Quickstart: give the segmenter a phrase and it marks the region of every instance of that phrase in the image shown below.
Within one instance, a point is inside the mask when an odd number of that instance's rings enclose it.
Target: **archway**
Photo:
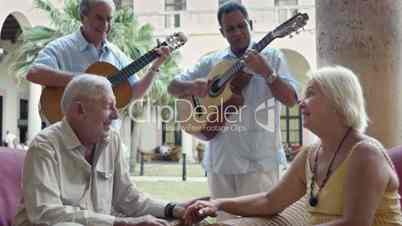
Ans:
[[[303,129],[302,123],[302,119],[300,111],[298,106],[292,108],[282,107],[281,120],[282,138],[285,148],[288,147],[288,152],[297,147],[307,143],[311,143],[315,139],[309,131]],[[307,59],[303,55],[298,52],[294,50],[288,49],[281,49],[282,53],[285,55],[290,71],[294,77],[297,81],[299,98],[308,80],[307,72],[311,70],[311,65]]]
[[[299,88],[304,88],[305,84],[305,83],[308,79],[307,75],[306,75],[309,70],[311,70],[311,65],[303,55],[298,52],[294,50],[288,49],[281,49],[281,50],[285,56],[286,56],[288,65],[291,72],[293,74],[295,78],[298,82]]]
[[[20,12],[12,12],[5,17],[2,21],[0,31],[0,56],[0,86],[2,97],[2,103],[1,110],[2,120],[0,120],[0,131],[3,135],[5,130],[9,130],[20,137],[20,142],[24,142],[25,140],[27,128],[27,102],[29,98],[29,87],[27,83],[18,83],[16,77],[13,72],[9,70],[9,68],[14,51],[20,46],[19,37],[23,32],[24,27],[31,26],[24,14]]]

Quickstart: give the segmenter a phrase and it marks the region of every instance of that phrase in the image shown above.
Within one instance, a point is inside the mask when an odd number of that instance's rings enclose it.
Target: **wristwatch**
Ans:
[[[275,82],[278,77],[278,75],[274,72],[272,72],[266,79],[267,84],[271,85]]]

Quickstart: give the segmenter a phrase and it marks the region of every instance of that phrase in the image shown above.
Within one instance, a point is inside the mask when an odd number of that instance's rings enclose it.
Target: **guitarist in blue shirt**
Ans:
[[[204,97],[210,94],[211,83],[207,81],[206,76],[220,66],[220,62],[232,62],[239,59],[244,66],[242,72],[251,76],[248,83],[240,93],[244,101],[240,114],[233,114],[230,122],[226,121],[225,128],[209,141],[206,154],[202,162],[208,173],[209,190],[212,198],[226,198],[267,191],[277,182],[279,174],[279,165],[284,159],[284,153],[281,145],[280,130],[280,104],[290,107],[296,104],[297,98],[295,83],[288,69],[286,61],[279,50],[271,48],[266,48],[259,52],[250,48],[255,44],[251,39],[251,25],[246,9],[241,4],[231,1],[219,7],[217,15],[221,34],[228,42],[229,48],[206,55],[195,65],[176,77],[169,86],[168,90],[170,94],[177,97],[192,100],[187,97]],[[225,213],[218,213],[218,221],[234,217]],[[268,121],[263,122],[259,119],[261,115]]]
[[[99,61],[109,63],[118,69],[121,69],[132,62],[118,47],[107,41],[107,35],[111,28],[112,15],[115,10],[115,6],[113,0],[81,0],[80,5],[80,15],[82,24],[79,30],[73,33],[50,42],[45,48],[41,50],[27,74],[27,79],[32,82],[48,87],[64,87],[75,75],[83,73],[92,64]],[[160,65],[164,62],[170,53],[169,47],[160,47],[155,50],[159,55],[143,78],[139,80],[135,75],[129,78],[129,85],[131,88],[130,98],[135,99],[142,97],[146,91],[151,85],[155,76],[159,70]]]

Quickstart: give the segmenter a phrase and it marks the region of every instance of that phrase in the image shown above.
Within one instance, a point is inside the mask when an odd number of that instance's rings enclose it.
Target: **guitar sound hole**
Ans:
[[[198,117],[201,117],[203,115],[204,111],[202,107],[203,106],[198,105],[194,107],[196,108],[194,109],[196,113],[195,115]]]
[[[209,95],[213,97],[218,96],[220,92],[221,88],[221,86],[219,84],[220,79],[215,79],[217,80],[214,80],[210,87],[209,91]]]
[[[196,106],[195,109],[196,112],[199,113],[203,113],[203,110],[201,106]]]

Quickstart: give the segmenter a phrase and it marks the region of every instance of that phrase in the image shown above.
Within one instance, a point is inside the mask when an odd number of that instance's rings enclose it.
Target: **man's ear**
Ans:
[[[85,111],[84,107],[82,103],[77,101],[78,102],[73,102],[71,105],[71,109],[72,113],[75,117],[79,117],[80,118],[84,116],[85,115]]]
[[[253,21],[252,20],[248,20],[249,25],[250,27],[250,31],[254,30],[253,29]]]
[[[225,35],[223,30],[220,26],[219,30],[222,36],[225,37]]]

